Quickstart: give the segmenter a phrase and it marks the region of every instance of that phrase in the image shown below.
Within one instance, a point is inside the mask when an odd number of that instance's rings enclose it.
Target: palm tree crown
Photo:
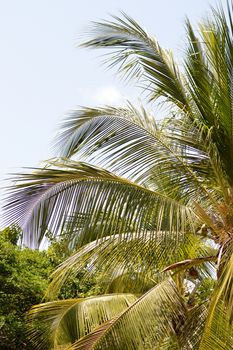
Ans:
[[[65,229],[69,234],[71,247],[76,252],[53,272],[53,278],[47,294],[48,302],[34,307],[29,315],[31,319],[41,318],[47,322],[47,332],[41,334],[33,329],[31,335],[35,342],[35,349],[104,349],[233,349],[232,323],[233,319],[233,7],[230,1],[225,12],[221,7],[212,10],[212,17],[201,23],[197,35],[188,20],[186,21],[187,43],[183,65],[180,69],[169,51],[162,49],[156,40],[147,34],[139,24],[125,14],[108,21],[94,24],[84,47],[110,48],[112,53],[108,57],[111,66],[117,65],[119,73],[130,79],[135,78],[142,86],[151,102],[161,102],[168,106],[168,116],[159,122],[143,106],[136,108],[129,102],[123,107],[82,108],[73,112],[65,120],[55,143],[59,157],[48,162],[45,167],[37,169],[30,173],[18,174],[6,203],[6,222],[17,222],[23,229],[25,243],[38,247],[49,230],[56,237]],[[106,295],[74,300],[52,301],[69,275],[77,273],[85,265],[88,274],[100,271],[101,280],[106,286]]]

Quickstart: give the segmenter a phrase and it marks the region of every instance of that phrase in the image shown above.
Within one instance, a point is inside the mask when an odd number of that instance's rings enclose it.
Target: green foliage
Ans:
[[[70,253],[67,249],[67,240],[63,239],[60,241],[54,241],[50,243],[48,250],[43,251],[35,250],[17,245],[21,235],[21,231],[16,227],[6,227],[0,234],[0,340],[0,350],[17,350],[19,349],[32,350],[34,345],[28,340],[28,333],[32,331],[32,327],[26,320],[26,314],[30,309],[34,305],[42,302],[49,283],[49,278],[50,274],[58,264],[62,262]],[[82,297],[91,294],[97,288],[95,279],[91,277],[89,281],[79,282],[85,271],[82,271],[74,277],[69,279],[58,295],[59,299]],[[38,321],[33,327],[44,334],[44,324]]]
[[[33,320],[45,319],[46,332],[31,333],[35,349],[42,349],[42,344],[57,349],[64,347],[71,350],[108,349],[148,349],[219,350],[233,348],[233,168],[233,2],[228,1],[225,12],[220,5],[217,10],[212,9],[212,17],[202,22],[197,31],[186,21],[187,44],[182,70],[176,63],[171,52],[163,49],[155,39],[147,34],[141,26],[126,14],[101,23],[94,23],[90,38],[82,46],[112,49],[107,64],[119,66],[119,72],[127,78],[135,78],[144,85],[144,90],[151,101],[163,102],[167,108],[168,116],[157,124],[155,117],[143,107],[135,108],[130,102],[124,107],[81,108],[67,117],[57,138],[58,158],[46,162],[45,166],[32,172],[18,174],[6,202],[6,217],[10,222],[19,224],[23,229],[22,241],[38,248],[48,232],[51,240],[65,232],[67,236],[49,250],[51,264],[61,263],[52,274],[52,281],[45,296],[52,301],[36,305],[30,313]],[[93,297],[88,314],[86,305],[90,305],[90,300],[51,300],[81,292],[75,279],[81,277],[85,269],[84,281],[94,275],[94,284],[88,284],[83,294],[89,289],[98,295],[99,289],[95,290],[95,283],[107,286],[108,292],[137,294],[138,300],[117,311],[114,294],[110,298],[112,307],[110,312],[109,296]],[[69,308],[69,304],[78,306]]]
[[[104,290],[103,286],[98,283],[101,273],[93,275],[89,274],[88,278],[84,278],[87,274],[87,270],[85,264],[81,269],[73,274],[67,278],[66,283],[62,285],[58,293],[56,294],[59,299],[77,298],[81,298],[81,297],[101,294]],[[51,235],[47,233],[47,236],[49,243],[48,249],[46,251],[46,255],[51,265],[53,270],[54,270],[68,258],[73,255],[74,248],[71,248],[70,243],[70,235],[64,230],[58,239],[56,239]],[[46,295],[48,298],[48,291],[46,291]]]
[[[21,232],[15,228],[5,228],[0,234],[0,342],[2,350],[13,350],[24,349],[31,350],[33,346],[26,338],[28,327],[24,319],[26,310],[27,312],[33,304],[41,302],[45,291],[48,285],[48,277],[51,270],[51,265],[47,257],[45,252],[35,251],[28,248],[21,248],[16,244]]]
[[[11,227],[7,227],[2,231],[1,232],[1,236],[0,236],[2,241],[6,240],[4,241],[8,242],[7,241],[13,245],[17,245],[21,237],[22,232],[21,231],[19,227],[12,225]]]

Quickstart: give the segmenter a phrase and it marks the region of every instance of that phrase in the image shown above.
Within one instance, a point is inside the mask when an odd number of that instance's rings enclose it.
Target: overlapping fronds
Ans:
[[[95,328],[101,324],[109,320],[126,309],[138,299],[133,294],[110,294],[112,295],[107,295],[92,297],[84,299],[72,299],[55,301],[42,304],[36,305],[31,309],[28,315],[28,319],[32,325],[29,335],[34,345],[34,350],[43,350],[46,346],[49,338],[51,348],[54,349],[74,343],[78,339],[89,333]],[[32,323],[36,321],[44,322],[45,326],[42,332],[35,327]]]
[[[214,290],[211,304],[210,305],[208,321],[206,325],[207,328],[212,324],[215,311],[216,313],[216,307],[218,307],[219,303],[224,303],[225,307],[225,312],[227,313],[227,317],[232,324],[233,318],[233,250],[232,241],[230,240],[222,246],[219,252],[218,259],[218,279],[215,290]]]
[[[199,349],[199,346],[204,327],[208,312],[208,306],[207,301],[206,303],[196,306],[187,311],[187,315],[185,321],[180,328],[177,337],[178,337],[178,341],[180,345],[180,349],[184,350]]]
[[[229,200],[229,195],[227,188],[230,186],[227,178],[225,175],[225,171],[222,165],[221,156],[218,149],[213,141],[213,127],[209,128],[204,122],[198,119],[191,122],[188,117],[182,118],[174,118],[165,118],[162,126],[166,131],[167,138],[177,153],[182,155],[185,160],[194,173],[197,174],[202,183],[212,194],[216,202],[221,202],[224,198],[225,202]]]
[[[187,270],[187,278],[189,278],[189,268],[197,266],[197,275],[199,279],[213,274],[213,267],[211,268],[210,262],[215,261],[216,252],[213,248],[208,246],[197,236],[189,234],[172,237],[161,231],[153,239],[150,232],[140,235],[133,233],[128,233],[124,235],[115,235],[113,240],[112,237],[105,237],[105,240],[94,241],[81,248],[74,254],[61,264],[52,274],[52,280],[46,294],[46,298],[51,298],[57,294],[62,285],[66,283],[67,278],[74,276],[81,270],[87,266],[86,279],[91,274],[101,271],[101,277],[99,277],[99,281],[107,285],[107,289],[116,292],[120,292],[122,287],[127,289],[129,284],[134,291],[141,292],[138,285],[139,281],[142,291],[148,288],[152,281],[158,281],[165,276],[160,273],[167,268],[170,264],[179,262],[188,258],[192,260],[184,266],[176,265],[172,271],[177,272],[177,270]],[[199,264],[196,263],[195,258],[198,260]]]
[[[187,87],[191,96],[194,110],[196,111],[196,118],[199,119],[212,129],[212,138],[220,154],[226,172],[231,185],[233,174],[231,165],[233,158],[232,128],[233,124],[232,93],[232,82],[233,66],[232,61],[233,43],[232,36],[233,32],[232,19],[232,10],[229,5],[227,13],[221,7],[217,10],[212,10],[212,18],[201,23],[198,35],[195,35],[192,26],[188,20],[186,25],[188,37],[188,45],[185,62],[186,74],[188,81]]]
[[[84,47],[109,48],[113,50],[108,57],[109,66],[118,66],[120,73],[127,78],[135,77],[144,86],[150,101],[158,100],[169,104],[169,116],[159,123],[155,123],[155,117],[143,107],[137,109],[130,103],[124,107],[81,108],[67,117],[56,140],[60,155],[67,158],[56,159],[43,168],[37,169],[30,174],[19,174],[7,200],[6,208],[6,221],[18,223],[24,230],[24,242],[37,248],[48,231],[56,237],[64,230],[70,235],[70,245],[78,251],[60,265],[53,275],[53,279],[47,294],[48,299],[54,297],[68,277],[74,275],[85,266],[87,274],[101,271],[100,281],[108,283],[108,291],[124,291],[141,294],[147,292],[138,299],[129,294],[97,297],[85,300],[57,301],[36,306],[30,313],[32,320],[40,318],[48,322],[45,335],[32,331],[36,347],[42,350],[48,338],[54,349],[65,348],[72,350],[106,349],[219,350],[233,348],[232,324],[233,316],[233,209],[233,7],[232,2],[227,2],[227,12],[220,7],[212,12],[212,18],[201,22],[198,33],[187,19],[186,26],[188,43],[184,60],[184,69],[180,72],[170,52],[162,49],[156,40],[149,36],[142,27],[126,14],[101,23],[94,23],[91,38],[84,43]],[[203,296],[203,286],[210,277],[214,281]],[[167,280],[169,274],[173,279]]]
[[[180,108],[191,121],[202,122],[209,128],[213,128],[212,137],[224,163],[225,170],[229,175],[229,181],[232,177],[232,171],[230,165],[232,161],[232,105],[231,101],[232,97],[231,87],[232,83],[232,27],[231,16],[232,12],[229,5],[229,13],[225,14],[223,10],[213,11],[213,19],[206,22],[200,26],[200,36],[196,35],[189,21],[186,24],[188,39],[188,44],[185,61],[185,79],[180,73],[172,58],[168,58],[167,53],[161,49],[157,42],[146,33],[135,21],[125,14],[121,18],[113,16],[113,22],[109,21],[94,24],[91,33],[92,39],[84,43],[84,46],[111,48],[116,51],[113,55],[113,64],[120,64],[119,70],[126,75],[130,72],[134,75],[142,76],[150,81],[151,98],[162,96]],[[221,145],[224,137],[225,143]]]
[[[150,230],[153,237],[159,231],[164,230],[175,236],[184,233],[185,229],[193,230],[193,224],[196,218],[192,208],[163,194],[146,189],[127,180],[113,175],[105,170],[77,162],[71,162],[67,160],[62,168],[42,168],[31,174],[22,174],[19,183],[12,191],[6,207],[7,212],[6,217],[22,226],[29,243],[33,245],[40,243],[47,230],[51,231],[54,235],[58,234],[71,216],[72,219],[68,227],[69,231],[75,233],[77,240],[81,245],[94,240],[118,233],[135,232],[139,235]],[[103,225],[97,225],[100,218]]]
[[[221,168],[210,146],[210,141],[206,141],[206,135],[196,127],[191,129],[190,125],[186,126],[181,122],[173,128],[172,133],[168,129],[153,126],[153,117],[149,123],[151,117],[144,109],[141,113],[132,107],[126,108],[110,108],[94,109],[84,108],[76,112],[65,120],[60,138],[60,146],[64,155],[72,156],[102,167],[114,173],[155,189],[159,188],[170,196],[178,196],[186,197],[188,201],[194,196],[198,201],[203,199],[208,207],[214,203],[223,194],[215,191],[221,186],[225,188],[219,180],[221,176]],[[214,183],[213,191],[208,190],[209,182]]]
[[[160,283],[145,294],[128,308],[119,315],[104,324],[86,336],[82,338],[69,347],[69,350],[99,349],[103,350],[116,349],[126,349],[131,350],[135,349],[156,348],[165,339],[175,335],[177,330],[185,318],[187,311],[182,299],[179,294],[173,281],[171,280]]]

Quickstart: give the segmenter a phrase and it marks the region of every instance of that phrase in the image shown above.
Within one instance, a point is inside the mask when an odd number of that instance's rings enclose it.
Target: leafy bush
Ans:
[[[16,227],[6,228],[0,232],[0,338],[1,350],[33,349],[33,345],[27,340],[27,332],[30,330],[25,317],[26,312],[34,305],[42,302],[47,287],[49,282],[49,276],[53,269],[66,258],[69,252],[66,248],[66,240],[62,238],[60,242],[56,241],[52,241],[47,251],[33,250],[16,244],[20,241],[20,230]],[[88,294],[95,285],[94,278],[84,283],[79,282],[82,272],[74,278],[70,279],[61,291],[58,297],[61,299],[79,297]],[[43,330],[43,324],[37,323],[36,327]]]

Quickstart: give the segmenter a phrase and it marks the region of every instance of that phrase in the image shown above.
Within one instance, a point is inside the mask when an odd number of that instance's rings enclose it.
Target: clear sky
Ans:
[[[36,166],[41,160],[46,159],[54,155],[51,150],[51,144],[58,126],[66,112],[79,105],[98,105],[106,103],[120,103],[122,96],[126,96],[133,99],[137,97],[117,79],[112,71],[107,71],[101,66],[100,51],[92,51],[75,47],[80,41],[80,36],[85,30],[91,21],[109,18],[109,14],[117,14],[122,10],[133,17],[150,33],[156,36],[162,46],[173,49],[177,55],[181,55],[184,42],[184,20],[186,14],[194,23],[207,15],[209,4],[214,5],[216,1],[196,0],[146,0],[142,1],[132,0],[95,0],[0,0],[0,119],[1,123],[0,136],[0,179],[6,178],[6,174],[18,171],[21,166]]]

